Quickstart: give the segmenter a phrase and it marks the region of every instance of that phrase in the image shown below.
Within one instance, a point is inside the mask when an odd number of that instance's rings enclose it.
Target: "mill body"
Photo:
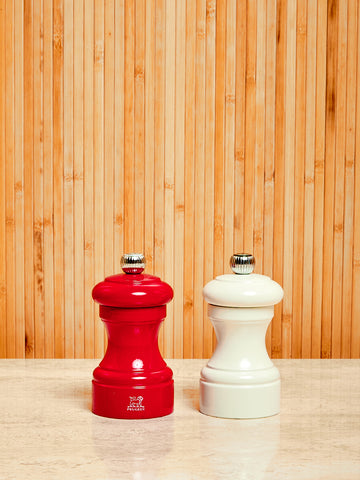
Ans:
[[[123,274],[110,276],[94,287],[92,294],[95,301],[100,304],[99,315],[105,325],[108,336],[108,345],[104,358],[93,373],[92,412],[98,415],[113,418],[126,418],[130,419],[159,417],[172,413],[174,398],[173,373],[161,356],[158,346],[158,333],[162,322],[166,316],[166,305],[173,297],[173,290],[169,285],[155,276],[143,274],[145,260],[142,254],[127,254],[122,257]]]
[[[214,327],[217,338],[217,346],[212,357],[201,372],[200,387],[200,411],[208,415],[226,418],[259,418],[277,414],[280,410],[280,375],[278,369],[274,366],[267,353],[265,343],[266,330],[274,315],[274,307],[283,297],[283,290],[279,285],[268,277],[252,273],[255,263],[254,256],[246,254],[236,254],[231,257],[230,264],[235,274],[221,275],[207,284],[203,290],[203,295],[208,304],[208,315]]]

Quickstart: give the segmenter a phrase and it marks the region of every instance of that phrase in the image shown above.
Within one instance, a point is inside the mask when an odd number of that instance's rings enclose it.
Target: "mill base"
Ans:
[[[125,386],[107,385],[101,384],[93,380],[92,405],[92,410],[94,414],[101,416],[112,418],[135,419],[139,419],[160,417],[168,415],[173,412],[174,395],[174,384],[173,380],[168,382],[155,385],[137,386]]]
[[[255,385],[241,385],[214,383],[210,383],[200,379],[200,412],[204,414],[216,417],[245,419],[266,417],[275,415],[280,412],[280,379],[270,383]]]

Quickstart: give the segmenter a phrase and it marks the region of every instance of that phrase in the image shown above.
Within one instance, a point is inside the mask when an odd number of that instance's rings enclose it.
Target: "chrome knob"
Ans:
[[[121,259],[121,267],[124,272],[128,274],[140,274],[144,271],[146,262],[145,258],[143,254],[134,253],[130,253],[128,254],[124,254]]]
[[[255,267],[255,258],[252,254],[240,253],[239,254],[235,254],[231,256],[230,261],[230,266],[232,270],[235,274],[239,274],[243,275],[252,273]]]

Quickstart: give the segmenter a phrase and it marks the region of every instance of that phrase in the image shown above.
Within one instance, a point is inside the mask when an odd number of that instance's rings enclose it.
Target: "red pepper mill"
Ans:
[[[174,394],[173,373],[161,356],[158,346],[158,334],[161,323],[166,318],[166,304],[173,299],[173,289],[158,277],[142,273],[145,267],[145,259],[143,254],[125,254],[120,261],[124,274],[110,276],[95,286],[92,292],[93,299],[100,304],[99,314],[105,324],[108,336],[108,346],[104,357],[100,364],[93,372],[92,412],[103,417],[135,419],[160,417],[173,413]]]

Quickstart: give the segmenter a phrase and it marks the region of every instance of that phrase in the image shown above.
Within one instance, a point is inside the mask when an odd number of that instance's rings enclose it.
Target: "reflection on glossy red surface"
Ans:
[[[160,280],[159,277],[145,274],[120,274],[107,277],[104,281],[96,285],[93,290],[93,299],[102,305],[125,308],[149,307],[167,304],[173,297],[173,290],[168,284]]]
[[[157,277],[141,274],[122,274],[108,277],[93,288],[93,299],[100,304],[100,317],[104,321],[108,337],[108,346],[104,358],[93,374],[93,412],[98,415],[114,418],[149,418],[167,415],[173,411],[173,402],[174,392],[172,372],[160,355],[158,344],[158,334],[160,326],[166,315],[166,305],[173,297],[172,288]]]

